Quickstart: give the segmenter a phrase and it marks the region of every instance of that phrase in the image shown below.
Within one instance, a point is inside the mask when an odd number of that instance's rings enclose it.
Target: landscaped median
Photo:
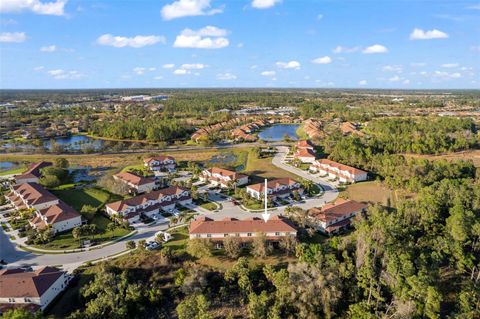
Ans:
[[[32,246],[18,245],[19,248],[26,251],[45,254],[60,254],[73,253],[93,250],[102,248],[123,240],[132,236],[139,232],[135,230],[121,237],[116,238],[108,242],[98,245],[93,246],[86,248],[67,249],[61,250],[43,249]]]

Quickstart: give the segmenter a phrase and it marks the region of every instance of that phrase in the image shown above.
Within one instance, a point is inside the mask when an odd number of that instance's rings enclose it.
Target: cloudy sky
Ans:
[[[124,0],[120,1],[68,0],[0,0],[0,88],[109,88],[132,87],[308,87],[331,88],[480,88],[480,1],[444,0],[198,0]]]

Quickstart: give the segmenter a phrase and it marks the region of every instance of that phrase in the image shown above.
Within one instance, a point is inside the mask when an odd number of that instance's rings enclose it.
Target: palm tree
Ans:
[[[311,180],[305,179],[304,178],[301,182],[302,185],[304,189],[307,193],[311,193],[309,192],[311,191],[314,184]]]

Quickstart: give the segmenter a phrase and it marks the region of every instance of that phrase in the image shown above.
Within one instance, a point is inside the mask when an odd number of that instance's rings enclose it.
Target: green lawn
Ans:
[[[98,244],[104,243],[126,235],[131,231],[123,228],[117,228],[112,231],[106,231],[107,225],[112,221],[102,215],[98,214],[93,219],[91,223],[97,225],[98,233],[93,236],[88,236],[82,237],[82,240],[88,240],[86,239],[94,240]],[[40,245],[33,245],[37,248],[57,250],[63,250],[80,248],[80,242],[78,239],[74,239],[71,230],[67,232],[56,235],[52,241],[46,244]]]
[[[272,164],[272,157],[260,158],[254,158],[253,156],[249,155],[244,173],[250,176],[251,183],[263,182],[264,178],[272,179],[277,178],[284,178],[286,177],[294,179],[298,179],[298,176],[277,167]]]
[[[24,170],[25,172],[25,167],[18,167],[20,168],[10,169],[12,170],[2,171],[0,172],[0,176],[10,175],[15,174],[19,174],[23,173]]]
[[[100,188],[92,187],[93,188],[72,189],[56,190],[52,191],[55,195],[78,211],[80,211],[84,205],[89,205],[93,207],[101,208],[104,204],[118,200],[122,199],[122,197],[118,195],[112,194]]]
[[[168,242],[163,244],[164,247],[169,247],[175,250],[185,249],[189,236],[188,233],[188,228],[186,227],[180,227],[167,232],[173,235],[173,239]]]
[[[215,203],[211,202],[205,202],[200,205],[200,207],[201,207],[208,210],[213,211],[217,209],[217,205]]]

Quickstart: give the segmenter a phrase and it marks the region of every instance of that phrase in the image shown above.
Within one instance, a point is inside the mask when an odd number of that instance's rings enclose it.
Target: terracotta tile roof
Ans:
[[[56,281],[65,273],[56,267],[45,267],[31,272],[27,272],[20,269],[0,270],[0,298],[13,298],[36,297],[42,296],[53,284]]]
[[[166,188],[140,195],[130,198],[107,204],[106,206],[115,211],[118,212],[122,211],[127,208],[131,207],[135,207],[139,205],[143,204],[149,201],[155,201],[159,200],[163,197],[171,195],[177,195],[182,193],[187,190],[177,186],[171,186]]]
[[[40,162],[31,164],[27,171],[26,171],[19,175],[16,175],[15,178],[16,180],[27,179],[35,178],[39,178],[42,176],[40,170],[43,168],[47,167],[52,166],[52,162],[47,162],[44,161]]]
[[[59,199],[47,190],[40,185],[36,183],[25,183],[17,185],[13,186],[13,190],[17,193],[22,195],[24,200],[30,205],[34,205],[52,201]]]
[[[211,175],[216,174],[227,177],[229,177],[233,180],[236,180],[241,178],[246,177],[246,175],[237,173],[237,172],[217,167],[212,167],[212,168],[205,170],[208,171]],[[210,177],[204,172],[201,173],[206,177]]]
[[[314,147],[313,143],[309,140],[300,140],[302,141],[298,141],[296,145],[298,149],[299,148],[312,148]]]
[[[353,167],[336,162],[326,159],[318,159],[314,165],[318,166],[321,164],[327,165],[331,167],[336,168],[342,171],[347,171],[350,173],[355,175],[360,174],[366,173],[367,172]]]
[[[306,148],[300,148],[302,149],[298,149],[295,154],[295,157],[306,157],[315,158],[316,156],[314,152],[310,149]]]
[[[114,177],[123,181],[124,182],[132,184],[138,186],[154,183],[155,183],[154,179],[141,176],[135,174],[130,172],[120,172],[122,173],[115,174]]]
[[[152,161],[157,161],[162,162],[168,160],[176,161],[175,160],[172,156],[158,155],[160,156],[158,156],[147,158],[144,159],[144,163],[150,163]]]
[[[296,181],[292,179],[288,178],[282,178],[273,180],[267,182],[267,185],[268,189],[273,189],[283,185],[290,186],[296,183]],[[265,183],[258,183],[256,184],[248,185],[247,188],[249,188],[259,192],[263,192]]]
[[[278,232],[295,232],[296,230],[287,219],[281,218],[277,216],[273,216],[266,222],[260,218],[253,218],[242,220],[231,218],[226,218],[222,220],[213,220],[203,216],[195,220],[189,225],[189,234],[214,234],[237,233]]]
[[[340,198],[333,203],[329,203],[324,206],[320,208],[313,208],[308,211],[309,215],[324,222],[329,222],[341,217],[348,216],[354,212],[358,212],[367,208],[368,205],[358,202],[352,200],[348,200]]]
[[[75,218],[82,216],[78,212],[68,205],[62,201],[59,201],[59,204],[51,206],[45,209],[39,210],[39,213],[47,218],[48,224],[52,224],[63,221]]]

